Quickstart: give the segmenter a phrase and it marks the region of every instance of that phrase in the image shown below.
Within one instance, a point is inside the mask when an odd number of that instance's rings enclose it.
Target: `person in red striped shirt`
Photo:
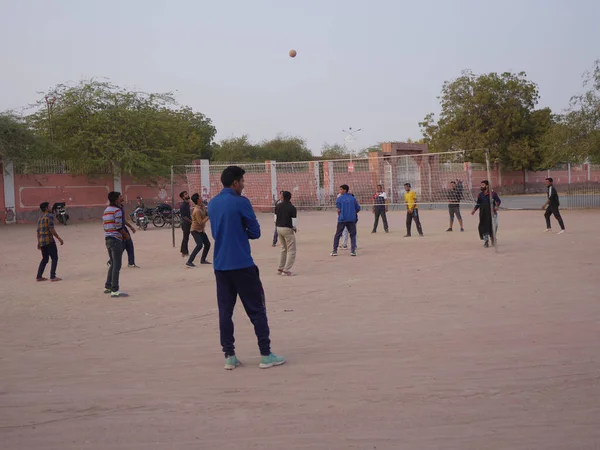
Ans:
[[[103,216],[103,225],[106,245],[110,259],[106,283],[104,293],[109,294],[113,297],[125,297],[129,295],[119,290],[119,276],[122,263],[123,247],[123,241],[129,238],[124,228],[124,219],[122,210],[119,205],[123,202],[122,196],[120,192],[110,192],[108,195],[109,206],[105,209]]]

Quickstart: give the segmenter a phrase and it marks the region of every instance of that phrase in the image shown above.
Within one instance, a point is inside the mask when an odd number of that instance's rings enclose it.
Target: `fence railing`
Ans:
[[[567,195],[562,197],[563,199],[562,204],[568,209],[583,209],[600,208],[600,184],[585,184],[585,185],[573,187],[567,191]]]

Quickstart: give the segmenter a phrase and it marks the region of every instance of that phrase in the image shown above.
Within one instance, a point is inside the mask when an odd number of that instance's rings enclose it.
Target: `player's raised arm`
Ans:
[[[242,197],[243,203],[241,210],[242,217],[246,228],[247,234],[249,239],[259,239],[261,235],[260,225],[257,219],[251,204],[247,198]]]

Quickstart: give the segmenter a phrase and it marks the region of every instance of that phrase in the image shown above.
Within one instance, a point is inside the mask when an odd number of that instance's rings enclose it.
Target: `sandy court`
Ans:
[[[342,251],[337,258],[330,257],[335,212],[304,212],[299,219],[297,277],[287,278],[274,275],[280,250],[271,247],[272,215],[260,215],[264,236],[252,246],[265,285],[274,352],[286,355],[288,364],[267,370],[258,369],[259,357],[253,330],[240,304],[236,310],[237,353],[245,365],[232,372],[224,371],[218,336],[214,275],[211,268],[184,269],[177,249],[172,249],[170,229],[152,229],[134,234],[138,269],[122,269],[121,285],[132,297],[114,300],[102,294],[107,258],[100,222],[56,227],[66,244],[60,250],[59,283],[33,281],[39,258],[33,225],[0,227],[0,446],[1,450],[290,449],[599,449],[600,441],[600,274],[598,267],[600,212],[564,211],[568,234],[546,234],[542,211],[500,212],[500,252],[483,248],[476,231],[477,220],[466,213],[466,233],[448,233],[446,212],[421,210],[425,238],[404,239],[404,212],[390,213],[391,233],[370,235],[371,213],[360,214],[357,259]]]

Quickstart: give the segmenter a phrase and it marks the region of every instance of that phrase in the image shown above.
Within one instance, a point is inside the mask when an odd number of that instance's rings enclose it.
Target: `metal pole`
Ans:
[[[495,251],[498,252],[498,244],[494,220],[494,208],[495,206],[493,198],[493,185],[491,175],[491,170],[489,149],[486,149],[486,161],[487,175],[489,183],[488,190],[489,188],[489,193],[490,205],[492,217],[492,235],[494,243]]]
[[[175,230],[174,221],[175,221],[174,217],[175,213],[174,214],[175,208],[175,193],[174,188],[175,190],[174,179],[174,168],[175,167],[171,166],[171,185],[172,209],[171,213],[172,217],[171,217],[172,239],[172,244],[174,249],[176,247],[175,236]]]

